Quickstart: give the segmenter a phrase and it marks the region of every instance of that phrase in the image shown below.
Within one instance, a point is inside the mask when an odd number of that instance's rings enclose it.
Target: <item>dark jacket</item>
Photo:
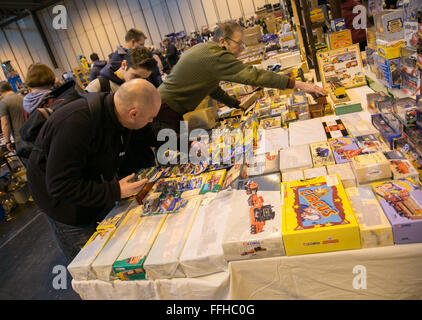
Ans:
[[[354,0],[346,0],[345,2],[341,4],[341,14],[344,19],[345,19],[346,27],[351,30],[352,39],[353,43],[359,43],[366,42],[366,29],[354,29],[353,24],[353,19],[358,15],[353,13],[353,8],[358,5],[362,4]],[[368,22],[367,27],[369,27],[370,26]]]
[[[89,80],[90,82],[94,80],[99,76],[100,72],[107,64],[107,62],[106,61],[102,61],[99,60],[95,61],[91,69],[90,74],[90,78]]]
[[[101,70],[100,75],[114,82],[119,85],[123,84],[124,81],[115,75],[114,72],[118,70],[121,66],[121,64],[129,50],[119,45],[116,50],[110,59],[108,64]],[[151,75],[147,80],[151,83],[157,88],[161,85],[162,81],[161,75],[157,65],[153,71]]]
[[[170,43],[167,47],[167,50],[166,57],[169,62],[172,68],[178,62],[179,58],[177,49],[174,45]]]
[[[113,93],[105,97],[100,119],[93,119],[86,101],[82,98],[72,102],[53,113],[44,125],[37,137],[35,145],[40,150],[33,150],[28,162],[27,174],[30,191],[36,203],[48,216],[57,221],[70,225],[85,225],[102,220],[120,198],[120,187],[116,175],[120,160],[124,155],[131,131],[125,128],[119,123],[114,110]],[[95,125],[98,121],[102,125]]]

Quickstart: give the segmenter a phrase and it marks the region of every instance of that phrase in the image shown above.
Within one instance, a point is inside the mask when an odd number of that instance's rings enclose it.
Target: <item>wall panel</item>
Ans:
[[[175,32],[178,32],[183,31],[188,32],[185,28],[184,23],[180,14],[177,1],[175,0],[165,0],[169,9],[171,16],[173,24],[174,24]]]
[[[214,0],[216,4],[217,9],[220,17],[221,22],[226,22],[229,20],[231,20],[230,13],[227,4],[226,0]]]
[[[193,31],[195,31],[195,24],[189,7],[188,0],[177,0],[184,23],[186,28],[186,32],[188,35]]]

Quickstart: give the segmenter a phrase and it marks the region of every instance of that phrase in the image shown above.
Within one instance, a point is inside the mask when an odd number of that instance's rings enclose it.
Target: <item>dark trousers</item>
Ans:
[[[66,257],[69,263],[74,259],[81,249],[86,243],[96,230],[97,224],[93,223],[89,225],[81,226],[73,226],[61,223],[52,219],[47,215],[46,216],[48,221],[54,234],[58,244],[61,249]]]

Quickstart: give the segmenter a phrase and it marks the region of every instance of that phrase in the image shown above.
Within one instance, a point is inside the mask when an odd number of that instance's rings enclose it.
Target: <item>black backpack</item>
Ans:
[[[95,120],[99,118],[105,93],[88,93],[79,86],[76,82],[72,80],[64,84],[51,92],[40,104],[40,108],[35,109],[30,115],[27,121],[23,125],[20,130],[20,133],[22,141],[22,146],[17,152],[18,156],[28,159],[35,145],[34,144],[37,137],[43,126],[49,118],[55,111],[72,102],[80,98],[83,98],[87,100],[91,114]]]
[[[111,92],[111,89],[110,80],[102,76],[98,76],[97,79],[99,80],[100,86],[100,92],[109,93]]]

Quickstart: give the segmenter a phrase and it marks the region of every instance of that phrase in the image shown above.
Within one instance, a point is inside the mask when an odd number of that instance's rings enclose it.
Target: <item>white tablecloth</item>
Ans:
[[[229,262],[229,272],[217,273],[206,277],[173,279],[166,280],[122,281],[118,280],[110,282],[96,280],[92,281],[72,281],[73,289],[84,299],[166,299],[170,300],[193,299],[205,300],[210,299],[250,299],[254,300],[265,299],[422,299],[422,244],[410,244],[386,247],[344,251],[307,255]],[[355,266],[363,266],[366,270],[366,289],[355,289],[353,283],[362,284],[361,279],[365,278],[361,267],[357,267],[359,273],[353,274]]]

